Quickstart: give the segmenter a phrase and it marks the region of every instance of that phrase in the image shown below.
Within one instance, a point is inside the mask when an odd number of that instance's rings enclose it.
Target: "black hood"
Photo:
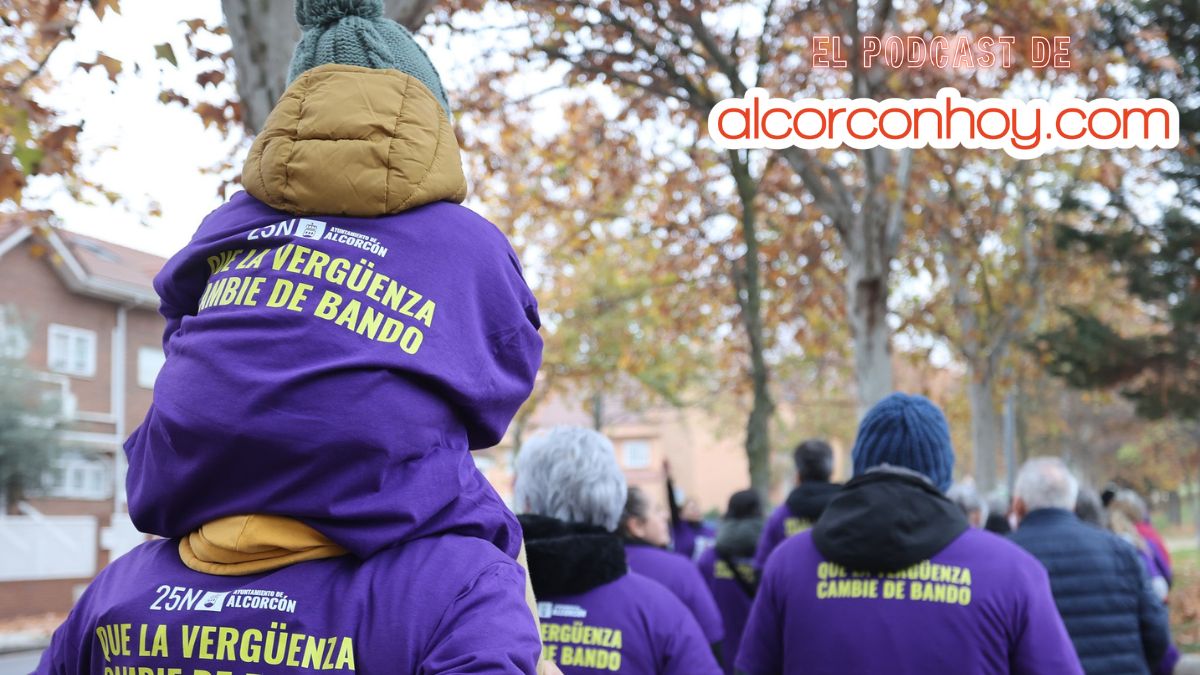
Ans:
[[[620,537],[597,526],[577,523],[570,523],[547,517],[527,514],[518,516],[524,535],[531,582],[535,595],[539,598],[578,594],[620,578],[628,572],[623,542]]]
[[[761,518],[747,518],[745,519],[727,519],[721,522],[718,528],[715,543],[716,550],[719,555],[731,558],[753,558],[765,521]]]
[[[785,503],[792,516],[813,523],[817,521],[830,501],[841,489],[842,485],[825,482],[803,482],[789,493]]]
[[[851,570],[869,572],[895,572],[927,559],[941,551],[969,527],[963,512],[929,483],[918,476],[883,470],[871,472],[850,481],[830,503],[813,529],[813,543],[826,558]]]

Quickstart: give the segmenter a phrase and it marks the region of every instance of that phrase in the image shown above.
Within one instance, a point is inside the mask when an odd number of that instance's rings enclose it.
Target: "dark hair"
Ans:
[[[738,491],[730,497],[725,518],[733,520],[763,518],[763,507],[761,498],[758,492],[752,489]]]
[[[631,536],[628,527],[628,522],[634,518],[646,518],[649,511],[649,503],[645,494],[639,487],[630,485],[627,491],[627,498],[620,519],[618,529],[618,533],[626,537]]]
[[[1080,486],[1074,510],[1077,517],[1084,522],[1103,528],[1105,527],[1105,514],[1101,496],[1094,490],[1089,487]]]
[[[794,451],[794,460],[801,482],[829,482],[833,467],[832,449],[828,443],[819,439],[809,439],[799,444]]]
[[[1105,486],[1100,496],[1101,496],[1102,505],[1106,508],[1111,504],[1117,493],[1122,488],[1123,487],[1114,481]]]

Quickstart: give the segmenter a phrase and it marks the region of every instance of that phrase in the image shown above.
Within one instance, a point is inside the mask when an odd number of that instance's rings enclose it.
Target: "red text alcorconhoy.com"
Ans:
[[[1179,113],[1174,103],[1161,99],[1100,99],[1085,101],[1074,98],[1022,101],[1007,99],[966,100],[953,88],[942,88],[934,99],[802,99],[794,101],[770,97],[765,89],[753,88],[743,97],[726,99],[716,105],[708,118],[709,134],[722,148],[835,148],[843,146],[859,149],[882,147],[893,149],[932,147],[939,148],[999,149],[1019,159],[1033,158],[1049,152],[1087,147],[1106,149],[1173,148],[1179,141]]]

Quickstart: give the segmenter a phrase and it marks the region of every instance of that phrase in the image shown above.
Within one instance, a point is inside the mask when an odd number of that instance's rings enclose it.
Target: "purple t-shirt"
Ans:
[[[697,560],[702,553],[714,543],[716,535],[716,529],[708,522],[693,523],[686,521],[681,521],[672,527],[672,547],[674,551],[692,560]]]
[[[718,643],[724,636],[724,627],[713,597],[694,563],[677,553],[642,544],[627,544],[625,548],[628,566],[631,570],[658,582],[667,588],[690,609],[709,643]]]
[[[812,523],[798,518],[791,513],[786,504],[782,504],[771,513],[764,526],[755,555],[755,563],[759,569],[763,569],[770,555],[780,543],[789,537],[812,528]]]
[[[701,554],[698,564],[701,573],[712,593],[723,621],[725,636],[722,645],[725,672],[730,675],[734,672],[734,661],[739,649],[744,629],[749,616],[752,600],[735,578],[733,571],[726,562],[718,558],[715,548],[709,548]],[[752,582],[758,573],[750,559],[739,560],[735,558],[732,562],[736,565],[743,578]]]
[[[175,539],[145,543],[108,566],[89,586],[44,654],[35,675],[77,675],[144,672],[159,675],[191,675],[195,673],[272,674],[321,671],[387,675],[398,673],[533,673],[540,647],[537,632],[524,595],[525,581],[521,567],[494,546],[474,538],[450,535],[414,541],[383,551],[364,562],[350,556],[300,563],[271,572],[245,576],[214,576],[192,571],[180,562]]]
[[[579,594],[541,598],[539,604],[543,657],[556,663],[566,675],[587,675],[599,672],[636,673],[640,675],[716,675],[720,671],[710,647],[691,613],[678,598],[660,584],[632,571],[615,580]]]
[[[930,559],[893,575],[856,574],[824,559],[806,532],[786,540],[768,560],[735,663],[747,675],[794,673],[839,675],[882,672],[891,675],[940,675],[1082,675],[1082,669],[1052,598],[1047,572],[1037,560],[1016,545],[993,534],[971,528]]]
[[[521,535],[514,517],[474,465],[468,451],[497,443],[530,391],[542,356],[536,304],[506,237],[492,224],[460,205],[443,202],[380,218],[317,217],[293,218],[241,192],[206,218],[188,245],[168,262],[155,281],[165,322],[165,359],[147,416],[125,445],[130,465],[127,482],[130,516],[142,532],[178,538],[221,516],[260,513],[289,516],[303,521],[362,558],[409,539],[452,532],[485,539],[515,557]]]

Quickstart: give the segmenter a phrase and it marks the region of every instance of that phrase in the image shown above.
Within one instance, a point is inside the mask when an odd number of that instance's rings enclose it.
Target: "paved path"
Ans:
[[[1178,551],[1194,550],[1200,546],[1200,542],[1195,535],[1185,537],[1165,537],[1164,542],[1169,550],[1173,552]]]
[[[1184,655],[1174,671],[1174,675],[1200,675],[1200,655],[1190,655]]]
[[[15,653],[3,655],[0,655],[0,675],[29,675],[33,670],[37,664],[40,657],[40,650],[35,651]]]

